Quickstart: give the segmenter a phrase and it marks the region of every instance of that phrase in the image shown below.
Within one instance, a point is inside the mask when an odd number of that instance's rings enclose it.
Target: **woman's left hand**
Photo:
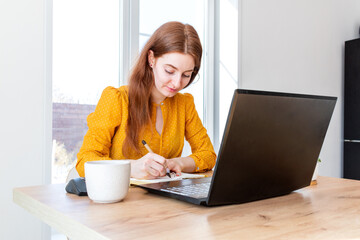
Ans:
[[[178,158],[166,159],[167,167],[168,165],[169,170],[176,172],[177,175],[181,175],[181,172],[194,172],[195,170],[195,163],[192,157],[180,157]]]
[[[166,159],[167,168],[171,171],[176,173],[177,176],[180,176],[182,171],[181,163],[177,160],[180,158],[174,158],[172,159]]]

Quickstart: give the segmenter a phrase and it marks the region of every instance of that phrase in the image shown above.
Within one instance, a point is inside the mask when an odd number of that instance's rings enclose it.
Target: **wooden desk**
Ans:
[[[140,188],[131,188],[128,195],[123,202],[112,204],[95,204],[87,197],[80,197],[65,193],[63,184],[18,188],[13,191],[14,202],[21,206],[51,226],[73,239],[208,239],[356,239],[360,238],[360,181],[323,177],[319,177],[317,185],[305,188],[285,196],[243,204],[208,208],[150,194]]]

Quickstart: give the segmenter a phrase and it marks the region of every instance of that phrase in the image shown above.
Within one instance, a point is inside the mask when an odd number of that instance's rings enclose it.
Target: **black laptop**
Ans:
[[[212,177],[138,185],[150,192],[196,204],[210,206],[242,203],[284,195],[309,185],[337,99],[336,97],[319,96],[237,89],[234,93],[216,163]]]

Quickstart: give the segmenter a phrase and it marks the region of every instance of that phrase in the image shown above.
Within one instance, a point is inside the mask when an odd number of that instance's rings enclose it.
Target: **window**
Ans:
[[[217,148],[221,142],[231,102],[233,95],[234,89],[238,88],[238,0],[227,0],[225,1],[219,1],[220,6],[219,17],[219,23],[220,27],[219,32],[219,58],[217,63],[219,68],[218,86],[219,92],[219,113],[217,121],[219,125],[218,140]]]
[[[87,130],[86,118],[89,113],[93,112],[103,89],[107,86],[119,86],[119,0],[88,1],[84,0],[53,0],[53,122],[53,146],[52,183],[64,182],[69,170],[76,162],[76,155],[82,143],[83,138]]]
[[[238,86],[237,77],[238,7],[237,0],[212,1],[208,0],[104,0],[100,1],[70,0],[53,0],[53,131],[53,177],[52,182],[64,182],[67,172],[75,163],[77,153],[87,130],[86,119],[87,115],[93,111],[103,89],[107,86],[118,86],[126,83],[126,77],[131,67],[131,62],[155,29],[165,22],[170,21],[179,21],[193,25],[198,32],[203,45],[202,67],[199,72],[200,77],[184,91],[194,95],[197,110],[217,150],[221,139],[233,91]]]

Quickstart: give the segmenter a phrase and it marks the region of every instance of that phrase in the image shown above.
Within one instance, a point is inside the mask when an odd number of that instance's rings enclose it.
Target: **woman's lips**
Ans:
[[[177,90],[173,88],[167,87],[167,89],[171,92],[176,92]]]

